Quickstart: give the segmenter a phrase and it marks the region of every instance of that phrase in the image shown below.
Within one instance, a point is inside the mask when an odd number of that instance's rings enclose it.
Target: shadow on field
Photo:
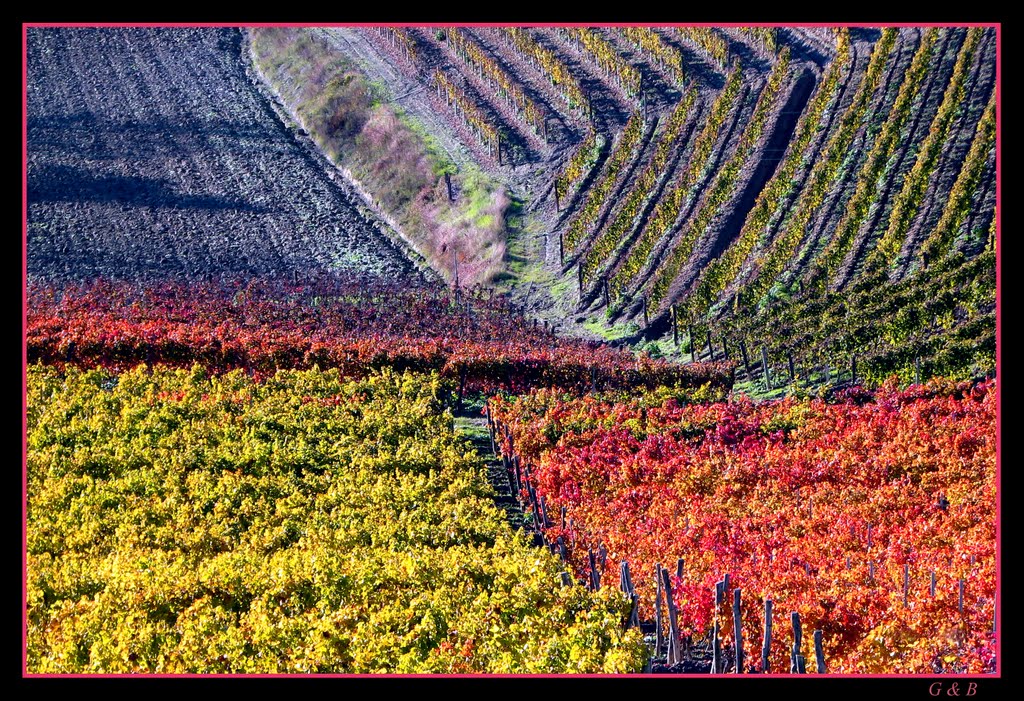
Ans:
[[[217,210],[230,210],[266,213],[270,210],[256,206],[244,201],[215,195],[194,195],[177,192],[169,181],[133,176],[104,175],[96,176],[85,169],[72,166],[54,165],[29,170],[28,199],[30,203],[87,201],[94,202],[117,202],[127,204],[184,209]]]
[[[226,140],[217,148],[229,147],[236,151],[251,150],[254,145],[280,142],[280,135],[276,131],[245,124],[223,117],[212,106],[207,117],[185,114],[174,120],[158,117],[144,121],[97,118],[95,114],[88,112],[30,117],[28,121],[28,136],[30,148],[43,151],[55,148],[72,151],[76,157],[102,161],[147,158],[157,155],[187,155],[176,138],[184,138],[189,145],[194,141]]]

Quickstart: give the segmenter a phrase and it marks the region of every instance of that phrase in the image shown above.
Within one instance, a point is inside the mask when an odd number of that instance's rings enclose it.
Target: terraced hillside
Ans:
[[[355,270],[401,277],[415,272],[414,264],[381,224],[365,215],[360,199],[319,155],[280,119],[249,76],[241,54],[241,31],[233,29],[127,29],[33,28],[28,31],[28,274],[44,278],[203,276],[214,274],[308,274],[333,270]]]
[[[460,144],[461,152],[504,183],[521,207],[508,221],[507,285],[535,314],[572,328],[573,332],[638,342],[669,356],[744,359],[740,373],[766,390],[795,380],[880,379],[894,372],[906,380],[935,375],[980,376],[994,371],[996,40],[994,27],[897,28],[517,27],[428,28],[389,27],[315,30],[374,79],[390,86],[412,113],[433,111],[425,128],[441,142]]]

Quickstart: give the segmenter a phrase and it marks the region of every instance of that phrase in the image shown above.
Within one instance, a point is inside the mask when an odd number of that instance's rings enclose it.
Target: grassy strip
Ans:
[[[253,56],[258,69],[331,160],[348,171],[384,212],[393,217],[404,234],[433,268],[452,281],[457,257],[461,283],[487,282],[502,269],[505,249],[505,217],[510,202],[504,186],[479,172],[468,169],[460,173],[442,151],[368,83],[367,79],[308,29],[260,28],[251,30]],[[444,179],[448,175],[461,196],[454,202],[449,200]]]

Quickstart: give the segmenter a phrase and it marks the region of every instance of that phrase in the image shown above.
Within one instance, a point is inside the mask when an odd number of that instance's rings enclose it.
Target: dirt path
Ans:
[[[512,484],[508,472],[505,468],[502,459],[494,453],[488,433],[486,420],[480,413],[479,407],[475,408],[467,407],[455,413],[455,430],[469,441],[476,452],[485,463],[487,478],[495,493],[495,503],[504,512],[509,523],[515,529],[526,529],[528,539],[533,527],[532,519],[529,514],[525,513]]]

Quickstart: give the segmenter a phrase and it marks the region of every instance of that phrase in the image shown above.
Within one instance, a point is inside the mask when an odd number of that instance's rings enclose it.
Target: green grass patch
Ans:
[[[607,326],[602,320],[594,318],[589,318],[582,324],[585,329],[607,341],[617,340],[635,334],[638,330],[637,325],[632,323],[623,325],[619,325]]]
[[[557,300],[564,300],[570,295],[573,288],[573,281],[567,277],[564,277],[551,285],[550,290],[551,295]]]

